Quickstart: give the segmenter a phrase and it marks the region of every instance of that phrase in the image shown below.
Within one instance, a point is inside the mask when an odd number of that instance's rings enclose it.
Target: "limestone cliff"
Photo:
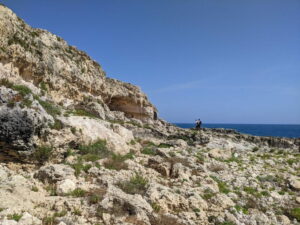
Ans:
[[[47,96],[56,103],[72,107],[86,107],[82,104],[86,98],[92,98],[97,99],[98,103],[101,103],[105,113],[100,116],[114,119],[112,111],[118,111],[123,112],[126,117],[145,120],[156,118],[156,109],[148,100],[146,95],[137,87],[133,85],[112,79],[106,77],[105,73],[99,64],[93,60],[84,52],[79,50],[75,46],[70,46],[61,38],[45,30],[32,28],[19,18],[9,9],[0,5],[0,33],[1,37],[0,42],[0,78],[6,78],[17,83],[22,83],[29,86],[40,88],[46,92]],[[40,90],[36,89],[37,93]]]

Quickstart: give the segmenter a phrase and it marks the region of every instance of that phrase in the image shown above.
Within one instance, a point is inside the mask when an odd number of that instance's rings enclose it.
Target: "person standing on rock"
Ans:
[[[201,128],[202,122],[199,118],[197,121],[196,119],[196,127],[194,127],[198,130],[202,129]]]

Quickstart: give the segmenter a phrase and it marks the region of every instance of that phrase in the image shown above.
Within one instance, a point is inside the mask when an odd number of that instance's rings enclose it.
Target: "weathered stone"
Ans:
[[[76,171],[69,166],[61,164],[52,164],[54,165],[45,166],[41,167],[35,174],[34,177],[44,182],[51,183],[57,183],[55,182],[66,180],[67,178],[73,180],[75,179],[74,172]]]

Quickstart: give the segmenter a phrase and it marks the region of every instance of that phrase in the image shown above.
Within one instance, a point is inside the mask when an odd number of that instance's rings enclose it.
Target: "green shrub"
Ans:
[[[27,87],[23,85],[15,85],[11,87],[13,88],[12,89],[19,92],[19,94],[23,96],[24,97],[29,94],[32,93],[31,89],[30,89]]]
[[[133,157],[133,153],[129,153],[123,156],[118,154],[113,154],[104,164],[104,166],[108,169],[119,170],[124,169],[128,169],[128,165],[124,162],[128,159],[132,159]]]
[[[20,214],[15,214],[17,213],[9,215],[6,217],[10,220],[14,220],[18,222],[22,217],[22,215]]]
[[[60,120],[56,119],[54,120],[54,124],[51,124],[50,127],[52,129],[59,130],[63,129],[64,125],[63,124]]]
[[[94,118],[98,116],[84,109],[76,109],[70,113],[74,114],[72,115],[78,116],[82,116]]]
[[[233,222],[229,221],[225,221],[223,222],[215,224],[217,225],[237,225]]]
[[[50,146],[38,146],[35,150],[35,152],[33,154],[33,159],[41,164],[42,164],[46,161],[49,160],[52,154],[52,152],[53,148]]]
[[[93,194],[89,196],[88,200],[90,204],[97,204],[102,198],[102,197],[96,194]]]
[[[154,202],[155,203],[151,203],[151,205],[153,209],[157,214],[161,209],[160,205],[158,203]]]
[[[174,145],[172,145],[165,143],[161,143],[157,146],[160,148],[169,148],[173,146]]]
[[[31,107],[32,103],[32,101],[26,98],[24,100],[23,98],[22,105],[27,107],[29,107],[27,108]]]
[[[84,155],[88,154],[92,154],[97,155],[102,158],[107,157],[112,153],[107,149],[106,142],[105,140],[98,140],[92,144],[86,145],[80,145],[78,149],[79,149],[79,154]]]
[[[204,194],[202,196],[203,199],[208,200],[212,198],[215,194],[209,189],[205,189],[204,192]]]
[[[132,178],[128,181],[121,183],[118,184],[119,187],[125,192],[129,194],[145,194],[146,191],[148,186],[148,180],[145,178],[137,174],[135,176],[131,177]]]
[[[86,195],[86,191],[80,188],[76,188],[76,189],[69,193],[69,195],[73,196],[74,197],[84,197]]]
[[[34,186],[30,189],[34,192],[38,192],[40,190],[35,186]]]
[[[69,165],[75,170],[75,176],[78,177],[80,175],[81,171],[85,171],[86,172],[93,166],[89,164],[85,165],[81,162],[83,161],[81,161],[80,160],[74,164]]]
[[[55,217],[44,217],[42,220],[42,225],[54,225],[55,223],[54,219],[55,221]]]
[[[4,79],[0,79],[0,86],[4,86],[8,88],[12,88],[13,87],[13,83],[11,82],[7,79],[3,78]]]
[[[71,127],[70,129],[73,135],[74,134],[75,136],[76,132],[76,128],[75,127]]]
[[[258,191],[254,188],[250,187],[244,187],[243,190],[247,193],[253,195],[255,195],[257,192]]]
[[[41,106],[45,109],[47,113],[55,117],[56,116],[61,114],[61,112],[59,108],[50,103],[46,101],[40,100],[38,97],[38,100]]]
[[[46,188],[47,191],[49,192],[50,196],[57,196],[56,187],[55,185],[48,185]]]
[[[228,194],[230,191],[231,193],[231,191],[225,182],[222,181],[217,178],[218,177],[211,176],[211,178],[215,180],[217,182],[219,189],[220,192],[226,194]]]
[[[79,216],[83,215],[82,214],[82,211],[78,208],[74,208],[73,210],[73,214]]]
[[[65,210],[63,210],[59,212],[55,212],[53,216],[56,217],[62,217],[66,215],[67,215],[67,211]]]
[[[142,153],[148,155],[156,155],[156,150],[153,149],[155,148],[148,147],[144,147],[141,152]]]
[[[244,214],[248,214],[249,212],[247,211],[249,210],[239,205],[237,205],[233,207],[235,207],[235,208],[238,212],[242,211]]]
[[[297,208],[292,209],[290,215],[291,213],[291,216],[299,221],[300,221],[300,208],[299,207]]]
[[[197,154],[195,154],[196,159],[197,157],[197,162],[203,164],[205,161],[204,155],[200,152],[197,152]]]

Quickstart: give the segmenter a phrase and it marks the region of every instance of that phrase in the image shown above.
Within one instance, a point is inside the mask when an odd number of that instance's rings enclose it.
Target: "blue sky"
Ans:
[[[108,76],[138,85],[147,93],[150,99],[159,108],[159,116],[171,122],[191,122],[200,117],[204,123],[259,123],[300,124],[300,0],[253,0],[249,1],[233,0],[92,0],[51,0],[46,1],[36,0],[0,0],[3,3],[12,9],[31,26],[46,29],[60,36],[73,45],[86,52],[102,65]]]

